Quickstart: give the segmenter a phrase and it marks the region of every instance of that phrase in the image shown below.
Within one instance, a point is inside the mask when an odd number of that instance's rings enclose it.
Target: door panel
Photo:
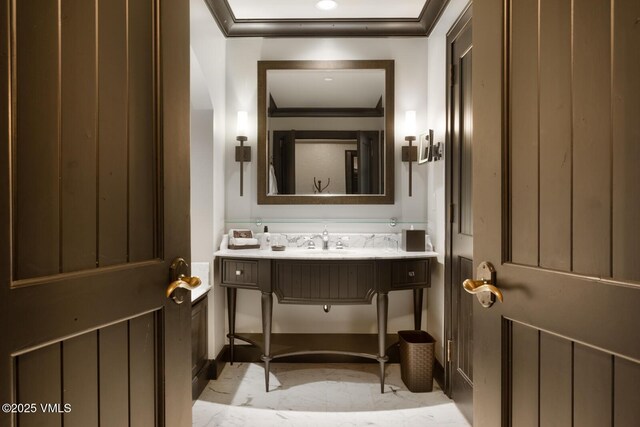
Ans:
[[[637,256],[640,252],[640,242],[637,231],[637,225],[640,221],[640,193],[631,191],[640,180],[640,170],[637,166],[640,158],[640,127],[637,119],[640,115],[640,81],[637,77],[640,66],[640,36],[637,19],[640,15],[640,2],[629,0],[615,2],[613,21],[613,37],[615,41],[612,52],[613,57],[612,72],[612,180],[612,251],[613,277],[622,280],[640,281],[640,267]],[[630,233],[635,228],[636,233]],[[636,141],[635,144],[628,141]]]
[[[16,43],[17,73],[12,77],[17,84],[16,131],[13,136],[15,151],[14,185],[16,226],[15,233],[15,279],[26,279],[67,272],[98,268],[102,258],[109,265],[155,259],[158,252],[157,186],[158,140],[155,136],[154,52],[153,1],[137,0],[100,6],[105,15],[96,15],[96,3],[76,0],[67,0],[60,3],[61,25],[57,25],[58,9],[54,8],[48,16],[40,16],[39,8],[19,6],[16,13]],[[40,19],[46,31],[34,35],[32,19]],[[51,104],[37,104],[43,93],[52,97]],[[39,55],[45,47],[45,70]],[[98,73],[97,64],[105,68]]]
[[[610,22],[611,0],[588,0],[574,4],[573,21],[573,99],[567,101],[572,102],[573,110],[573,166],[573,239],[572,243],[573,255],[572,271],[603,277],[611,277],[611,131],[611,27]],[[594,150],[600,153],[594,157]],[[601,59],[593,62],[594,57]]]
[[[98,1],[100,23],[98,37],[98,66],[101,71],[98,77],[99,107],[98,140],[108,144],[109,149],[101,151],[98,157],[98,236],[98,263],[100,267],[126,263],[128,259],[128,223],[127,204],[130,197],[127,191],[128,186],[129,146],[127,125],[128,121],[128,74],[127,33],[120,30],[127,27],[127,0]]]
[[[156,387],[158,372],[158,365],[157,354],[159,354],[157,335],[157,325],[156,321],[158,313],[151,313],[128,320],[129,349],[129,369],[130,373],[129,384],[129,408],[130,426],[142,426],[155,425],[158,418],[157,411],[158,407]]]
[[[511,123],[510,130],[512,140],[519,140],[518,145],[510,148],[511,166],[510,171],[511,223],[512,229],[519,232],[512,234],[511,249],[511,260],[515,263],[530,265],[538,265],[538,188],[538,111],[537,88],[532,82],[537,81],[538,62],[535,53],[537,49],[537,0],[523,0],[513,11],[512,16],[513,28],[521,28],[512,35],[511,61],[514,65],[510,81],[511,105]]]
[[[510,351],[511,375],[511,397],[512,425],[526,427],[538,426],[538,403],[536,399],[531,399],[531,391],[537,388],[539,374],[538,369],[538,331],[534,329],[514,322],[511,326],[511,347]]]
[[[574,344],[574,400],[575,404],[573,413],[575,425],[590,427],[602,426],[611,424],[612,402],[612,357],[608,354],[580,344]]]
[[[62,345],[63,351],[62,380],[64,387],[62,393],[62,402],[73,402],[71,411],[63,415],[65,426],[76,427],[99,427],[98,409],[99,403],[98,395],[99,387],[97,383],[87,381],[88,378],[98,378],[99,373],[98,362],[98,331],[93,331],[64,341]]]
[[[640,333],[637,328],[640,291],[637,243],[639,235],[637,169],[629,166],[640,162],[638,147],[640,92],[635,76],[640,75],[640,36],[636,23],[640,8],[636,0],[572,2],[568,0],[530,2],[490,0],[474,6],[474,82],[473,99],[483,99],[482,108],[474,108],[474,261],[492,261],[497,271],[497,283],[505,299],[487,310],[475,302],[474,421],[479,425],[513,425],[539,421],[540,425],[636,425],[640,397],[638,393],[618,392],[629,388],[629,378],[637,378],[640,367]],[[628,377],[622,379],[618,372],[623,369]]]
[[[8,67],[12,66],[12,81],[5,91],[3,116],[7,117],[3,131],[13,126],[16,135],[20,135],[20,144],[15,146],[12,158],[14,192],[25,196],[14,198],[15,205],[13,230],[15,243],[14,250],[15,273],[14,278],[19,279],[49,275],[59,273],[61,265],[60,244],[60,232],[59,149],[60,125],[57,113],[60,99],[59,86],[59,62],[60,42],[58,32],[59,13],[56,1],[45,1],[36,8],[29,2],[11,2],[4,0],[1,8],[3,28],[3,45],[4,60],[2,65],[3,79],[2,87],[6,85]],[[14,22],[10,31],[16,35],[10,47],[7,28],[10,21],[9,3],[15,5]],[[14,50],[15,60],[11,65],[6,56]],[[9,97],[10,92],[15,92],[15,96]]]
[[[51,345],[25,354],[18,358],[15,364],[16,370],[16,384],[12,384],[16,391],[18,403],[56,403],[61,401],[61,394],[62,386],[60,376],[61,353],[59,345]],[[61,426],[61,416],[43,413],[37,406],[33,413],[23,413],[17,414],[18,425],[23,426],[46,427]]]
[[[96,268],[96,219],[97,203],[85,203],[89,200],[97,200],[96,183],[96,161],[87,161],[87,159],[96,159],[97,151],[96,128],[97,103],[96,68],[96,19],[86,19],[87,16],[95,16],[95,3],[79,0],[68,0],[60,3],[60,11],[63,23],[60,27],[60,97],[58,110],[47,111],[47,115],[60,113],[58,119],[60,124],[59,151],[60,177],[60,249],[61,261],[60,272],[76,271],[89,268]],[[18,115],[31,115],[29,110],[21,110]],[[20,198],[31,198],[25,193],[17,192]],[[18,133],[16,140],[18,146],[22,140]],[[28,158],[22,162],[28,169]],[[24,206],[29,209],[27,201]]]
[[[571,41],[570,37],[571,3],[567,1],[540,0],[540,25],[546,29],[540,33],[540,68],[539,73],[540,105],[546,107],[539,110],[539,148],[541,153],[554,152],[551,156],[540,156],[540,170],[544,171],[539,177],[539,222],[540,230],[539,234],[540,266],[565,271],[571,271],[571,216],[572,202],[571,198],[572,176],[571,159],[572,130],[571,119],[572,115],[571,102],[566,101],[571,98]]]
[[[628,208],[639,201],[635,195],[624,198],[616,194],[624,191],[629,183],[640,177],[634,167],[624,166],[637,155],[637,144],[624,144],[625,140],[637,138],[638,132],[628,118],[638,111],[640,103],[635,96],[620,102],[622,94],[618,93],[617,110],[612,105],[612,89],[623,85],[638,94],[638,83],[627,76],[633,75],[640,55],[631,46],[639,40],[637,34],[630,34],[622,15],[637,14],[637,2],[628,1],[616,2],[613,9],[608,1],[579,2],[572,10],[570,1],[529,0],[512,4],[510,25],[509,121],[511,261],[520,264],[545,267],[584,274],[633,280],[640,277],[640,268],[631,267],[627,260],[635,246],[620,231],[624,225],[631,227],[640,217],[636,210]],[[625,265],[623,277],[612,271],[615,264]],[[615,257],[612,245],[619,248]],[[611,238],[618,232],[616,243]],[[616,175],[618,185],[612,186]]]
[[[473,325],[473,301],[470,295],[462,291],[459,284],[474,271],[473,254],[473,202],[472,198],[473,180],[473,149],[472,80],[472,9],[469,5],[447,35],[447,61],[452,70],[448,90],[448,117],[447,190],[447,199],[450,204],[451,216],[447,225],[447,274],[450,292],[448,312],[451,321],[447,326],[447,336],[450,341],[447,351],[447,370],[448,392],[467,419],[471,422],[473,413],[473,350],[474,346]]]
[[[567,340],[545,332],[540,332],[539,342],[540,396],[540,426],[564,426],[571,425],[572,415],[572,370],[573,344]]]
[[[154,259],[157,255],[156,228],[158,224],[156,209],[157,193],[156,170],[157,145],[149,142],[156,141],[154,130],[155,117],[153,103],[158,94],[154,94],[153,51],[153,21],[149,18],[153,11],[153,2],[146,0],[129,0],[128,27],[129,52],[128,61],[129,96],[128,107],[129,111],[128,124],[129,156],[128,163],[129,197],[128,201],[129,219],[128,237],[129,247],[128,261],[133,262]]]
[[[640,383],[640,364],[617,357],[614,360],[614,379],[613,377],[614,386],[613,395],[615,396],[613,416],[616,424],[621,426],[634,425],[640,417],[640,406],[637,401],[637,388]]]
[[[158,366],[156,343],[157,323],[157,313],[149,313],[127,321],[121,322],[72,338],[24,353],[15,358],[17,373],[15,385],[19,403],[64,403],[70,405],[67,411],[64,407],[46,415],[39,407],[36,414],[19,414],[19,425],[112,426],[145,426],[156,425],[158,406],[155,384]],[[99,377],[99,381],[89,381]]]
[[[165,296],[171,262],[178,257],[189,258],[189,156],[188,3],[183,0],[118,0],[105,2],[70,0],[31,2],[4,0],[0,1],[0,229],[0,324],[6,325],[0,343],[0,403],[25,402],[73,405],[71,413],[0,414],[0,425],[117,425],[156,425],[187,426],[191,424],[190,328],[191,310],[189,304],[177,305]]]
[[[473,381],[472,354],[473,356],[473,326],[472,305],[473,301],[471,296],[460,290],[455,290],[457,311],[455,313],[457,320],[457,327],[454,332],[457,339],[454,340],[456,346],[454,354],[456,360],[457,370],[456,375],[460,376],[460,388],[472,387]],[[459,270],[456,279],[464,278],[473,274],[473,260],[462,257],[458,257],[457,265]],[[454,394],[457,387],[454,386]]]
[[[572,425],[589,426],[618,425],[623,426],[635,424],[626,422],[639,411],[630,403],[637,406],[637,398],[634,393],[615,393],[630,387],[630,381],[640,376],[640,364],[617,356],[611,353],[510,320],[504,320],[506,334],[504,338],[507,345],[510,360],[506,374],[510,397],[505,403],[511,425],[530,425],[561,426]],[[620,370],[625,373],[624,377],[617,374]],[[614,412],[615,407],[621,407]]]
[[[98,344],[99,348],[99,391],[100,425],[113,426],[128,425],[128,385],[129,381],[128,364],[128,352],[125,351],[128,343],[127,336],[127,325],[125,321],[100,329]]]
[[[461,55],[458,62],[459,70],[458,75],[460,80],[459,87],[460,104],[459,119],[460,126],[459,135],[460,141],[457,155],[459,164],[459,179],[458,202],[459,210],[458,233],[468,236],[473,236],[472,171],[473,173],[472,156],[473,149],[472,140],[473,121],[472,110],[471,84],[472,70],[472,51],[468,50]]]

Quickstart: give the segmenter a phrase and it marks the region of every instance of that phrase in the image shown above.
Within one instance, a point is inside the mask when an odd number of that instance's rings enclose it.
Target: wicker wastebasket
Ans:
[[[400,347],[401,377],[408,389],[412,392],[430,392],[433,388],[433,377],[434,355],[435,339],[426,332],[417,330],[398,331]]]

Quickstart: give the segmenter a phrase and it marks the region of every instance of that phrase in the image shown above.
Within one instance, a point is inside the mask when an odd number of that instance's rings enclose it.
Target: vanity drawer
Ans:
[[[410,260],[394,261],[392,264],[392,278],[391,285],[393,288],[412,287],[422,285],[427,285],[430,283],[429,278],[429,259],[422,259],[420,260]]]
[[[251,260],[229,259],[222,259],[222,284],[233,285],[240,287],[245,287],[258,288],[258,261]]]

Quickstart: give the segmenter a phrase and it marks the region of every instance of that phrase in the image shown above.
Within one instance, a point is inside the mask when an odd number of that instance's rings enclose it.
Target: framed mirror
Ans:
[[[372,61],[258,61],[258,204],[394,204],[394,60],[376,60]]]

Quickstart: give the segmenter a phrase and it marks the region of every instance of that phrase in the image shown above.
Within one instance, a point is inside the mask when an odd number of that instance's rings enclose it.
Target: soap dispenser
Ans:
[[[270,234],[268,228],[268,226],[264,226],[264,231],[262,236],[261,245],[261,249],[264,250],[268,250],[270,247],[271,239]]]

